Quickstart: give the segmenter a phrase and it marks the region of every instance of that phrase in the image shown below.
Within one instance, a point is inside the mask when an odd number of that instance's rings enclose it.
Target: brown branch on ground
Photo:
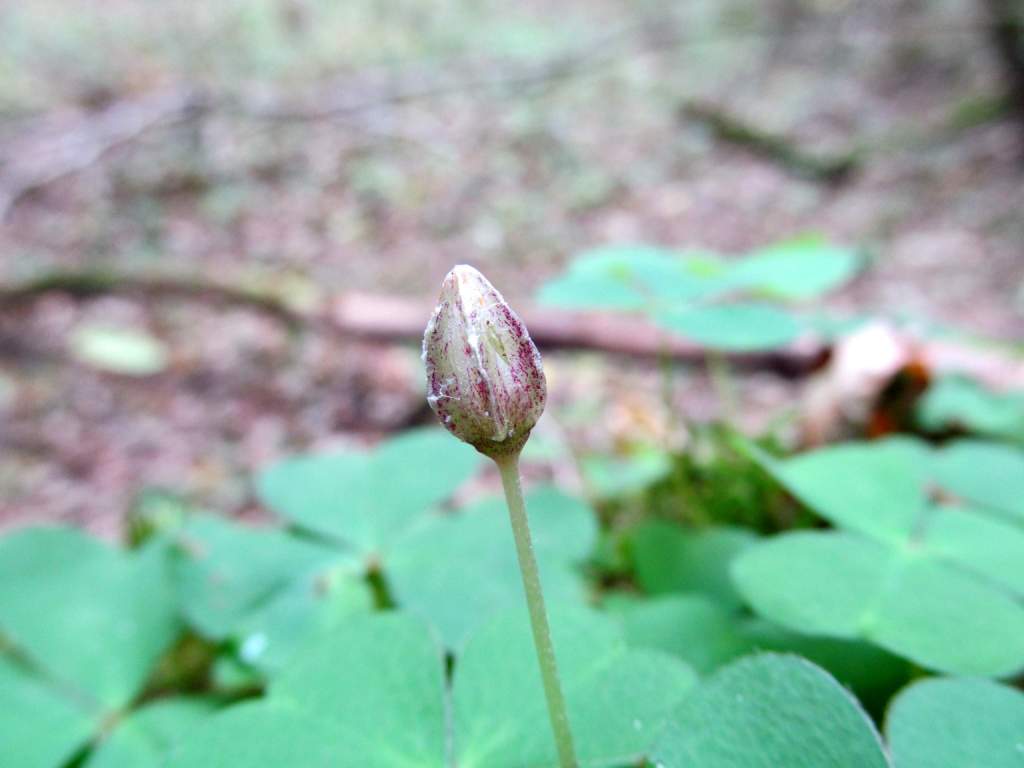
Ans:
[[[815,154],[802,149],[791,139],[782,135],[762,130],[722,108],[703,102],[693,101],[683,104],[679,111],[680,118],[705,124],[717,138],[748,150],[764,158],[777,163],[790,172],[803,177],[830,184],[840,184],[848,180],[859,167],[860,159],[857,153],[851,152],[833,155]]]
[[[110,294],[140,297],[148,301],[188,300],[249,309],[270,316],[292,330],[310,330],[344,339],[381,343],[420,343],[431,303],[399,297],[351,293],[338,296],[319,308],[298,310],[269,291],[260,291],[192,278],[126,276],[107,271],[53,273],[21,285],[0,288],[0,311],[22,308],[42,296],[56,292],[84,299]],[[641,318],[627,315],[599,313],[577,313],[529,307],[522,315],[538,345],[545,349],[590,350],[650,360],[668,359],[702,365],[716,352],[660,329]],[[798,377],[809,374],[823,362],[827,350],[817,343],[805,343],[767,352],[724,354],[737,369],[771,371],[785,377]]]
[[[1019,120],[1021,132],[1021,159],[1024,160],[1024,12],[1018,0],[984,0],[990,21],[989,36],[1003,71],[1007,98],[1011,103]]]
[[[84,299],[109,294],[128,295],[152,301],[173,300],[197,301],[247,309],[269,316],[293,331],[313,331],[348,340],[385,344],[419,344],[431,306],[429,301],[399,297],[356,293],[342,294],[309,309],[297,309],[268,289],[257,290],[187,277],[152,277],[124,275],[106,271],[56,272],[18,286],[0,287],[0,312],[22,308],[45,295],[57,292]],[[521,314],[539,347],[549,350],[587,350],[654,361],[665,359],[704,366],[714,357],[725,357],[736,369],[769,371],[786,378],[802,378],[820,370],[832,352],[830,345],[807,339],[777,350],[758,352],[718,352],[663,330],[637,316],[617,313],[587,313],[528,307]],[[913,346],[919,359],[933,375],[964,374],[995,390],[1024,389],[1024,361],[1018,356],[992,348],[943,340],[920,339],[896,330],[892,332],[906,344]]]

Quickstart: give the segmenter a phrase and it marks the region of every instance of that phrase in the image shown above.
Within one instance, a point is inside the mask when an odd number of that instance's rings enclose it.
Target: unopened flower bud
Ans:
[[[546,401],[546,383],[540,356],[523,323],[489,281],[473,267],[460,264],[450,271],[443,282],[439,302],[426,328],[423,343],[423,359],[426,367],[429,404],[450,432],[491,458],[518,453],[544,409]]]

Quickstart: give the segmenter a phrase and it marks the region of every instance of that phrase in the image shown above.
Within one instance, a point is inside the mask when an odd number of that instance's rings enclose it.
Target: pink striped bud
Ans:
[[[544,409],[546,401],[546,383],[540,355],[525,326],[490,282],[472,266],[460,265],[452,269],[443,281],[439,302],[426,328],[423,343],[423,359],[426,367],[429,404],[450,432],[486,455],[496,457],[519,451]]]

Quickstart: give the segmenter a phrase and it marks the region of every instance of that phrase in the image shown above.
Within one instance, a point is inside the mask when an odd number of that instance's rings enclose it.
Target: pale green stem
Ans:
[[[723,420],[731,425],[735,424],[738,414],[737,398],[735,384],[728,359],[722,352],[712,351],[709,357],[708,364],[713,386],[719,399]]]
[[[550,720],[558,753],[560,768],[578,768],[565,702],[562,691],[541,587],[538,568],[533,548],[526,509],[520,481],[518,454],[494,459],[500,472],[509,512],[522,577]]]

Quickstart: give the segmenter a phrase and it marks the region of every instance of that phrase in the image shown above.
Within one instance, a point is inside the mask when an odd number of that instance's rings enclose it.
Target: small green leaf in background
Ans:
[[[287,702],[334,726],[334,740],[345,745],[337,757],[337,764],[346,764],[346,757],[358,759],[358,765],[393,765],[400,755],[406,764],[442,765],[444,761],[444,678],[442,652],[437,642],[420,622],[405,615],[393,613],[351,620],[332,636],[306,651],[299,663],[284,671],[271,686],[270,699],[279,703]]]
[[[895,768],[1020,768],[1024,763],[1024,693],[986,680],[968,679],[930,679],[919,682],[902,691],[892,703],[886,722],[886,730]]]
[[[242,619],[233,634],[239,659],[251,668],[266,674],[274,674],[285,667],[309,645],[332,632],[350,617],[374,611],[374,597],[365,581],[352,578],[351,573],[333,571],[305,573]]]
[[[852,442],[820,449],[786,459],[775,459],[751,443],[744,444],[748,454],[807,506],[838,526],[886,540],[903,540],[914,527],[926,505],[927,447],[922,443],[904,438],[891,438],[871,443]]]
[[[708,674],[752,649],[743,632],[735,613],[704,594],[679,594],[635,601],[616,610],[621,620],[627,642],[632,647],[657,649],[681,658],[702,675]]]
[[[593,454],[581,458],[580,467],[589,490],[597,499],[615,499],[642,491],[669,474],[672,468],[671,457],[664,451],[652,448],[642,448],[622,457]]]
[[[763,350],[785,345],[796,339],[802,329],[800,322],[788,311],[768,304],[752,302],[693,306],[657,312],[652,318],[658,326],[710,348],[736,352]]]
[[[165,345],[153,336],[135,329],[99,324],[81,325],[70,337],[70,352],[79,361],[97,369],[128,376],[148,376],[164,370],[168,364],[169,353]]]
[[[1024,444],[1024,392],[996,393],[969,379],[951,376],[942,378],[930,386],[917,407],[917,420],[924,429],[934,432],[957,429],[980,435],[1006,439]]]
[[[720,279],[724,269],[712,255],[697,251],[681,252],[649,246],[611,246],[587,252],[575,258],[566,273],[545,284],[538,295],[541,303],[568,309],[619,310],[634,311],[649,310],[712,297],[723,290],[726,284]]]
[[[668,712],[683,698],[695,682],[695,674],[685,663],[653,651],[629,651],[615,624],[597,614],[554,606],[551,611],[552,636],[580,763],[595,767],[634,764],[648,752]],[[475,634],[457,661],[453,686],[456,764],[461,768],[517,768],[557,764],[536,656],[525,611],[517,610],[495,620]]]
[[[99,713],[90,712],[61,693],[51,684],[19,668],[7,657],[0,655],[0,754],[4,768],[55,768],[66,763],[88,739],[100,720]]]
[[[502,499],[491,499],[454,514],[432,516],[395,544],[383,564],[385,576],[399,605],[429,620],[438,630],[447,648],[460,649],[470,631],[492,615],[524,600],[521,577],[505,504]],[[548,601],[583,602],[588,592],[578,566],[594,549],[597,533],[595,515],[587,505],[552,488],[535,488],[526,497],[535,549]]]
[[[99,743],[84,765],[88,768],[160,768],[170,750],[184,740],[194,727],[211,715],[216,709],[214,702],[198,698],[171,698],[158,701],[130,714],[127,718],[119,723],[111,734]]]
[[[554,764],[555,755],[526,611],[518,610],[497,617],[473,635],[455,661],[452,710],[453,736],[446,731],[444,661],[440,644],[420,621],[401,612],[354,618],[304,651],[302,658],[278,675],[264,700],[233,707],[207,720],[170,759],[167,768],[250,768],[254,765],[272,765],[284,768],[331,768],[335,766],[444,768],[452,744],[459,768],[518,768]],[[552,631],[578,747],[588,766],[622,766],[646,754],[664,718],[693,685],[694,674],[685,664],[669,656],[647,651],[629,651],[613,624],[594,613],[552,606]]]
[[[742,605],[742,599],[735,590],[730,574],[730,564],[734,557],[758,541],[757,535],[748,529],[722,526],[699,529],[689,529],[664,521],[652,521],[639,526],[632,536],[632,551],[637,583],[648,594],[662,594],[676,592],[697,592],[712,596],[721,606],[734,607]]]
[[[755,618],[743,620],[740,630],[749,643],[748,653],[768,651],[798,655],[825,669],[845,687],[851,690],[863,705],[873,714],[881,715],[893,693],[910,679],[913,668],[909,662],[866,641],[809,635],[791,631],[762,619]]]
[[[949,444],[937,452],[933,465],[933,477],[942,489],[971,504],[989,509],[1011,517],[1019,523],[1024,525],[1024,450],[1008,445],[977,440],[960,440]]]
[[[1003,522],[971,509],[938,507],[928,516],[922,536],[922,547],[940,559],[955,563],[1024,598],[1024,531],[1018,526]]]
[[[852,689],[863,702],[879,713],[893,692],[908,680],[910,668],[908,663],[868,643],[861,641],[804,635],[726,608],[704,595],[680,594],[630,602],[614,607],[614,614],[621,620],[629,646],[652,648],[670,653],[684,660],[702,675],[710,674],[722,666],[750,653],[768,651],[798,654],[824,668],[844,685]]]
[[[73,528],[42,527],[21,530],[0,539],[0,630],[23,653],[56,678],[67,683],[105,708],[115,709],[124,705],[139,691],[159,657],[172,645],[180,631],[173,594],[167,574],[167,551],[156,545],[131,553],[110,547]]]
[[[655,751],[655,761],[664,768],[853,768],[887,768],[888,764],[878,733],[855,699],[823,670],[801,658],[768,654],[744,658],[723,669],[689,696],[674,713]]]
[[[727,280],[731,288],[788,300],[807,300],[816,298],[847,283],[863,267],[863,258],[857,250],[830,245],[820,237],[807,236],[782,242],[754,251],[731,264]]]
[[[842,638],[863,638],[929,668],[952,673],[1003,676],[1024,669],[1024,609],[1012,596],[933,556],[920,548],[875,541],[850,532],[798,532],[777,536],[744,552],[733,563],[733,577],[739,590],[759,614],[795,631]]]
[[[397,765],[415,765],[424,768],[443,768],[445,761],[444,669],[441,649],[420,621],[394,613],[354,618],[315,646],[310,646],[297,663],[284,671],[271,685],[267,699],[229,709],[205,722],[169,761],[168,768],[250,768],[258,764],[283,768],[333,768],[340,765],[358,765],[367,768],[392,768]]]
[[[332,565],[344,560],[346,556],[334,548],[300,540],[278,529],[243,525],[214,516],[200,515],[192,518],[176,536],[177,552],[173,569],[177,591],[185,617],[198,632],[211,639],[223,639],[234,633],[245,618],[290,585],[301,573],[325,571]]]
[[[283,460],[264,471],[257,480],[258,496],[269,509],[303,528],[341,541],[355,548],[366,558],[377,559],[416,519],[447,498],[480,467],[482,457],[471,448],[436,427],[408,432],[385,442],[370,452],[350,451],[331,454],[301,456]]]
[[[363,755],[345,751],[343,744],[338,744],[338,730],[335,726],[287,702],[279,703],[257,700],[230,707],[199,724],[179,748],[171,752],[162,768],[254,768],[258,766],[273,766],[277,768],[338,768],[347,757],[349,764],[375,768],[392,768],[397,764],[374,753]],[[422,763],[422,768],[440,768],[441,764]]]

